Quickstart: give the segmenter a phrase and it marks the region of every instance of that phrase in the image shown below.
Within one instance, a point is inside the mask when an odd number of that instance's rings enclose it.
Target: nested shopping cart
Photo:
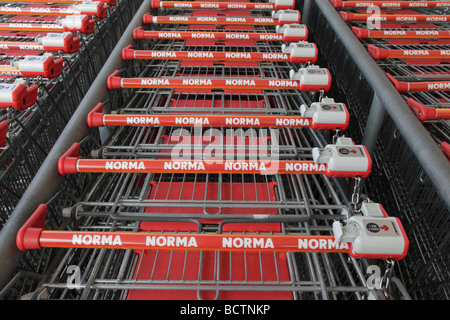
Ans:
[[[388,1],[384,2],[352,1],[331,1],[329,5],[315,1],[304,1],[305,7],[309,6],[311,29],[318,45],[334,41],[335,46],[341,53],[337,58],[333,51],[323,52],[338,82],[348,87],[359,86],[361,94],[332,91],[333,95],[354,106],[350,111],[352,119],[358,119],[358,125],[348,127],[349,132],[372,146],[367,148],[373,151],[374,168],[366,183],[377,195],[376,199],[385,199],[386,208],[402,208],[398,217],[409,221],[405,228],[416,240],[412,242],[409,254],[402,267],[406,285],[416,299],[447,299],[449,295],[448,287],[443,279],[448,278],[448,215],[448,177],[450,170],[447,155],[448,137],[448,111],[446,86],[448,75],[448,21],[446,1]],[[348,78],[343,71],[354,70],[355,78]],[[332,39],[338,34],[342,37],[338,40]]]
[[[38,277],[39,284],[28,298],[75,299],[343,299],[386,298],[386,294],[367,285],[368,258],[386,260],[389,277],[393,261],[404,257],[408,249],[408,240],[398,219],[389,217],[380,204],[360,199],[359,182],[370,174],[371,158],[367,150],[344,135],[349,122],[347,106],[328,96],[332,78],[327,69],[315,65],[317,53],[314,45],[305,42],[305,26],[240,26],[216,27],[185,24],[156,26],[157,30],[135,29],[135,45],[123,48],[123,68],[110,74],[105,83],[109,90],[108,98],[94,105],[84,121],[103,137],[93,149],[90,138],[73,144],[59,159],[58,170],[70,184],[78,177],[86,177],[79,198],[67,201],[63,192],[58,192],[45,204],[40,205],[17,234],[17,245],[22,250],[56,257]],[[346,178],[355,181],[353,197],[349,200],[342,184]],[[283,46],[281,40],[294,35],[296,44]],[[203,12],[184,12],[185,17],[200,17]],[[249,12],[242,12],[237,16],[246,17]],[[228,38],[217,39],[219,33]],[[20,275],[12,283],[19,283]],[[390,278],[379,278],[382,283]]]
[[[57,6],[42,2],[38,4],[31,2],[25,3],[1,3],[3,28],[0,32],[0,45],[2,56],[0,71],[2,86],[0,120],[8,126],[5,135],[6,142],[0,157],[1,168],[0,179],[2,188],[0,205],[1,227],[5,223],[62,131],[114,46],[138,5],[134,2],[125,8],[112,3],[107,5],[103,2],[93,2],[82,9],[91,11],[81,14],[73,10],[68,10],[68,6],[75,7],[75,2]],[[56,8],[63,11],[58,15],[45,15],[43,10],[50,12]],[[15,10],[15,14],[5,12],[10,9]],[[27,7],[31,12],[21,10]]]

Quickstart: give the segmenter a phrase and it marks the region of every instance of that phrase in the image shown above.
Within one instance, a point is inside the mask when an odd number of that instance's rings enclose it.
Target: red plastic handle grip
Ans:
[[[67,31],[69,30],[64,30],[64,27],[60,25],[56,24],[49,24],[27,23],[22,23],[18,22],[20,23],[0,23],[0,30],[5,31],[27,31],[50,32],[60,32]]]
[[[368,47],[368,51],[374,59],[379,60],[389,58],[399,58],[406,59],[410,58],[419,59],[431,59],[435,58],[442,59],[446,59],[450,58],[450,50],[426,50],[410,49],[406,50],[390,49],[386,49],[377,47],[369,43]]]
[[[236,41],[238,42],[243,40],[256,41],[274,41],[295,42],[308,40],[308,31],[305,27],[305,35],[299,36],[284,36],[283,34],[273,33],[253,33],[231,32],[191,32],[161,31],[143,30],[141,27],[134,29],[133,36],[135,40],[152,39],[170,39],[187,40],[194,39],[198,40],[200,39],[220,41]]]
[[[398,29],[378,30],[374,30],[364,29],[353,26],[352,30],[358,39],[375,38],[388,39],[421,39],[425,38],[434,39],[446,39],[450,38],[450,32],[443,30],[437,30],[436,28],[422,29],[412,31],[407,29]]]
[[[268,10],[279,10],[294,9],[295,3],[291,5],[277,5],[274,3],[243,2],[216,2],[194,1],[166,1],[152,0],[151,5],[153,9],[157,9],[161,8],[168,9],[197,9],[220,10],[261,10],[259,11]]]
[[[58,8],[47,6],[49,7],[36,7],[32,6],[11,8],[7,7],[2,7],[0,10],[0,14],[11,15],[34,15],[57,16],[62,16],[83,14],[91,17],[95,15],[101,19],[107,16],[107,5],[105,4],[101,6],[97,6],[97,12],[85,12],[77,10],[72,7],[66,7]]]
[[[437,23],[445,23],[450,21],[450,15],[419,15],[421,14],[413,15],[406,15],[384,14],[377,15],[367,14],[357,14],[346,12],[339,12],[340,16],[347,22],[362,22],[367,21],[373,19],[374,21],[387,22],[410,23],[422,22]]]
[[[421,82],[403,82],[399,81],[394,77],[387,72],[387,76],[389,79],[400,93],[413,92],[427,92],[448,91],[450,88],[450,81],[443,81]]]
[[[102,248],[125,249],[153,249],[204,250],[225,251],[288,252],[349,252],[351,245],[344,243],[335,244],[333,236],[285,235],[253,235],[231,234],[204,234],[180,233],[119,232],[71,231],[60,231],[44,230],[47,208],[46,204],[41,204],[20,229],[16,237],[16,245],[22,251],[52,247],[77,248]]]
[[[107,84],[109,89],[134,88],[161,88],[184,89],[192,89],[196,88],[203,89],[239,89],[252,90],[257,89],[264,90],[281,90],[322,91],[328,92],[331,86],[331,77],[328,72],[328,80],[326,84],[303,84],[299,81],[295,80],[275,79],[271,80],[267,79],[253,78],[231,78],[227,79],[207,78],[194,77],[190,78],[122,78],[117,75],[117,71],[108,77]]]
[[[51,3],[66,4],[70,4],[81,3],[85,2],[85,0],[52,0]],[[99,2],[103,2],[109,5],[110,6],[115,6],[117,2],[116,0],[98,0]],[[46,4],[50,2],[47,0],[34,0],[31,2],[36,3],[44,3]],[[17,2],[24,3],[22,2],[29,3],[32,1],[28,0],[16,0],[13,2]]]
[[[193,25],[198,24],[231,25],[266,25],[270,26],[283,25],[287,23],[300,23],[300,18],[296,21],[290,21],[288,22],[281,20],[268,17],[261,18],[243,17],[232,17],[210,16],[154,16],[146,13],[143,17],[143,24],[188,24]]]
[[[290,61],[290,55],[283,53],[279,53],[247,52],[216,52],[194,51],[168,51],[146,50],[135,50],[130,46],[128,46],[122,50],[122,57],[124,60],[145,59],[176,60],[194,60],[209,61],[213,60],[224,61],[265,61],[288,62]],[[297,60],[302,58],[298,57]]]
[[[231,115],[227,116],[221,115],[210,115],[206,116],[200,115],[133,115],[129,114],[111,115],[102,113],[103,104],[99,103],[88,115],[88,123],[89,127],[115,126],[189,126],[187,127],[197,126],[228,127],[258,127],[262,128],[267,127],[292,127],[296,128],[305,127],[309,127],[316,129],[333,130],[337,128],[345,131],[349,123],[314,123],[311,118],[292,116],[241,116]]]

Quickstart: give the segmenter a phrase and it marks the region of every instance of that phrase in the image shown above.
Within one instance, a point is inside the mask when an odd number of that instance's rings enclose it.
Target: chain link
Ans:
[[[391,279],[393,271],[395,265],[395,261],[391,259],[386,259],[386,269],[384,274],[380,281],[380,286],[384,293],[387,299],[388,298],[390,297],[389,290],[390,279]]]
[[[355,183],[351,201],[352,201],[352,203],[354,211],[355,212],[359,213],[360,211],[360,202],[359,204],[360,198],[360,189],[361,177],[355,177]]]
[[[320,89],[319,100],[318,98],[319,102],[322,101],[323,98],[325,93],[324,89]]]
[[[332,138],[333,144],[336,144],[337,140],[341,135],[342,132],[340,128],[336,128],[335,131],[335,133]]]

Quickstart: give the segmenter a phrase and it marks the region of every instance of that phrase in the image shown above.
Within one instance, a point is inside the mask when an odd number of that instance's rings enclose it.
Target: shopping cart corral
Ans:
[[[191,10],[188,2],[164,12],[165,2],[152,2],[160,8],[150,12],[152,1],[144,1],[26,192],[0,234],[3,244],[0,257],[8,256],[8,267],[12,273],[1,292],[1,297],[35,299],[196,299],[203,300],[268,299],[408,299],[408,294],[392,272],[396,261],[402,261],[408,253],[409,241],[400,220],[384,209],[382,202],[372,202],[371,191],[362,184],[372,172],[372,154],[347,131],[352,120],[349,107],[331,95],[334,78],[326,63],[317,59],[320,47],[309,41],[308,26],[299,23],[300,13],[291,9],[291,1],[276,1],[274,6],[289,6],[278,11],[251,9],[251,13],[238,4],[216,14],[205,8]],[[380,270],[376,277],[370,277],[370,270]],[[19,268],[13,263],[20,258]]]

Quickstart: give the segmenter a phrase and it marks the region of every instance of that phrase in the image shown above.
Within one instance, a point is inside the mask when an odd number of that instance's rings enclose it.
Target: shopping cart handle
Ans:
[[[38,207],[30,217],[19,230],[16,237],[16,244],[19,250],[24,251],[32,249],[40,249],[41,247],[39,239],[41,233],[44,229],[47,211],[47,207],[44,203],[38,206]]]
[[[437,113],[435,108],[425,106],[412,98],[407,99],[407,104],[420,120],[423,121],[436,120],[437,116]]]
[[[91,128],[104,126],[103,121],[103,109],[104,105],[100,101],[89,113],[87,119],[88,126]]]
[[[319,164],[323,163],[327,164],[327,168],[326,175],[330,177],[356,177],[367,178],[370,173],[372,165],[372,161],[366,147],[362,145],[355,145],[350,138],[341,137],[337,139],[336,144],[332,144],[326,145],[324,149],[313,148],[312,153],[313,161]]]
[[[444,141],[441,144],[441,149],[445,156],[450,160],[450,144]]]
[[[356,258],[367,259],[387,259],[402,260],[406,255],[409,248],[409,240],[403,227],[399,219],[394,217],[389,217],[383,207],[377,203],[369,202],[371,203],[362,203],[361,208],[362,215],[354,216],[350,217],[344,227],[341,222],[337,221],[333,222],[333,232],[336,243],[350,243],[350,255]]]
[[[274,234],[257,235],[227,234],[169,233],[125,232],[79,231],[51,230],[44,230],[47,211],[46,204],[41,204],[19,230],[16,236],[16,247],[22,251],[49,247],[70,248],[101,248],[124,249],[136,249],[171,250],[175,248],[183,250],[232,251],[260,252],[261,250],[273,252],[321,252],[348,253],[350,244],[344,243],[339,244],[334,241],[333,236],[290,235]]]
[[[60,158],[58,162],[58,170],[61,175],[74,174],[78,172],[77,169],[77,164],[80,148],[80,144],[78,143],[74,143]]]
[[[2,147],[5,145],[7,133],[8,131],[8,121],[6,120],[2,120],[4,121],[0,122],[0,147]]]

